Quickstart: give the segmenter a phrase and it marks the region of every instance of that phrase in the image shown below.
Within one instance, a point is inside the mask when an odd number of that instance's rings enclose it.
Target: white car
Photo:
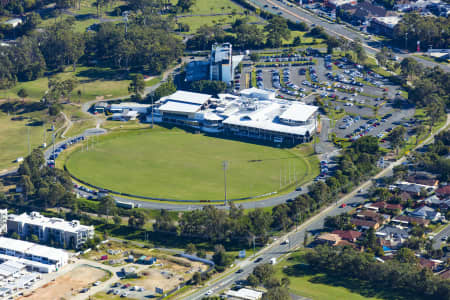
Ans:
[[[204,294],[208,296],[213,294],[213,291],[211,290],[209,290]]]

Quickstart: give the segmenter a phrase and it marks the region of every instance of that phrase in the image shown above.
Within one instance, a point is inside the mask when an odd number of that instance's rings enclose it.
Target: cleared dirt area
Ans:
[[[156,287],[161,288],[166,291],[171,290],[183,282],[191,278],[195,272],[200,272],[206,270],[207,266],[198,262],[189,261],[189,260],[177,257],[177,260],[187,262],[192,266],[190,267],[183,266],[179,264],[173,263],[163,259],[158,261],[156,266],[150,267],[139,273],[141,278],[129,281],[130,284],[143,287],[147,290],[154,291]],[[158,265],[162,263],[162,267]]]
[[[34,291],[34,293],[26,297],[20,298],[23,300],[51,300],[70,299],[74,295],[78,294],[80,290],[86,287],[105,276],[107,272],[93,267],[85,266],[80,266],[65,274],[59,277],[40,288]]]

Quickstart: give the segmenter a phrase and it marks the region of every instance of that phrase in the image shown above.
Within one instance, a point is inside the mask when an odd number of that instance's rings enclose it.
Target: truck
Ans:
[[[274,257],[270,259],[270,264],[275,265],[276,263],[276,258]]]

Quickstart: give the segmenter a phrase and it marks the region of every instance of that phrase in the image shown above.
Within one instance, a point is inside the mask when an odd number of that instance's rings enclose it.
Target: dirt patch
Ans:
[[[87,287],[107,274],[107,272],[93,267],[85,266],[81,266],[59,277],[33,292],[30,296],[19,298],[23,300],[43,300],[41,299],[51,300],[70,299],[74,295],[78,294],[80,290]]]
[[[162,259],[158,260],[156,265],[145,270],[139,273],[140,278],[128,282],[133,285],[144,287],[147,290],[154,291],[156,287],[161,288],[166,291],[171,290],[183,282],[189,280],[195,272],[205,271],[208,267],[202,263],[190,261],[186,259],[177,257],[177,260],[182,260],[191,264],[191,267],[187,267]]]

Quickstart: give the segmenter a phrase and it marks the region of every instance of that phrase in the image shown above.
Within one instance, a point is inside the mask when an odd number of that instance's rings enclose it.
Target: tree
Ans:
[[[395,259],[400,262],[414,264],[418,262],[418,258],[415,255],[414,251],[413,251],[410,249],[404,247],[399,250],[395,256]]]
[[[17,95],[21,98],[22,98],[22,100],[23,102],[25,98],[28,97],[28,93],[26,89],[22,88],[18,91]]]
[[[260,283],[264,283],[274,276],[275,272],[273,265],[272,265],[268,263],[264,263],[266,264],[261,264],[256,266],[253,271],[253,276],[254,274]]]
[[[250,55],[250,59],[254,62],[255,62],[255,63],[259,61],[259,54],[256,52],[252,52]]]
[[[191,243],[187,244],[185,252],[189,254],[194,254],[197,250],[195,245]]]
[[[430,131],[431,133],[432,129],[436,123],[437,122],[445,115],[445,108],[443,102],[440,97],[435,94],[434,94],[429,97],[429,103],[425,108],[425,112],[426,110],[428,117],[429,115],[430,123]]]
[[[153,102],[154,101],[158,100],[163,97],[171,94],[175,92],[176,90],[176,88],[174,84],[172,79],[169,79],[168,81],[162,84],[157,88],[155,90],[152,94],[151,97],[153,98]]]
[[[195,272],[192,278],[192,283],[196,285],[200,285],[202,282],[202,276],[200,272],[196,272],[196,274]]]
[[[334,48],[340,47],[339,46],[339,41],[336,37],[330,36],[329,36],[326,41],[327,47],[327,52],[328,54],[332,54]]]
[[[247,276],[247,281],[249,285],[253,287],[257,287],[260,283],[258,278],[253,274],[249,274],[248,278]]]
[[[142,74],[135,74],[137,75],[133,76],[132,80],[128,88],[128,90],[129,92],[134,94],[135,99],[139,100],[138,101],[142,100],[142,95],[145,89],[145,83],[144,78]]]
[[[281,280],[281,284],[282,286],[287,287],[289,286],[291,282],[289,278],[290,277],[283,277]]]
[[[262,298],[264,300],[290,300],[291,298],[288,291],[285,287],[273,287],[275,288],[271,288],[265,293],[264,294]]]
[[[227,266],[231,264],[233,260],[232,256],[227,254],[224,247],[221,245],[216,245],[215,247],[215,251],[213,255],[212,259],[216,265],[216,268],[219,272],[223,271]],[[217,268],[218,265],[219,268]]]
[[[113,221],[116,226],[120,226],[121,225],[122,219],[119,215],[114,215],[113,217]]]
[[[39,243],[39,239],[37,235],[33,234],[32,233],[30,240],[31,242],[35,243]]]
[[[417,146],[419,142],[421,137],[422,137],[422,135],[426,133],[426,127],[423,125],[419,125],[415,128],[416,140],[416,144]]]
[[[388,138],[391,143],[393,150],[394,148],[398,154],[398,148],[405,144],[405,139],[404,139],[406,132],[406,131],[405,127],[401,126],[398,126],[392,130]]]
[[[22,175],[20,179],[20,181],[19,185],[22,189],[26,199],[29,197],[27,196],[33,193],[35,189],[33,184],[30,178],[30,176],[26,175]]]
[[[178,0],[177,5],[177,6],[181,8],[183,12],[188,11],[189,11],[191,7],[195,4],[195,0]]]
[[[295,47],[300,46],[302,42],[301,39],[301,37],[300,36],[296,36],[293,40],[293,44],[291,44]]]
[[[105,196],[100,199],[99,212],[107,216],[108,219],[110,215],[114,215],[114,213],[116,210],[116,205],[115,201],[113,197],[109,195]]]
[[[226,89],[226,83],[222,81],[212,80],[199,80],[201,81],[197,81],[191,82],[190,87],[191,90],[196,92],[216,95],[220,93],[223,93]]]
[[[406,57],[400,62],[401,74],[406,78],[410,78],[408,79],[412,80],[412,76],[416,75],[418,72],[418,62],[414,59],[410,57]]]
[[[288,27],[286,19],[282,18],[278,16],[274,16],[269,20],[269,24],[265,26],[265,30],[267,33],[267,44],[269,47],[278,48],[282,46],[282,39],[288,40],[291,34],[291,33]]]

